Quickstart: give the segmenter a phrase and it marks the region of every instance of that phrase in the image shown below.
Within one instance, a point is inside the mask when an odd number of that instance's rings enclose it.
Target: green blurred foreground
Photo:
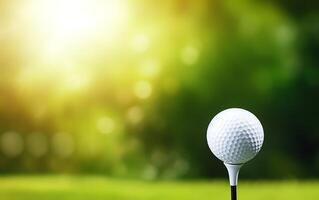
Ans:
[[[209,182],[205,181],[173,182],[146,182],[108,179],[101,177],[80,177],[58,176],[17,176],[15,177],[4,177],[0,178],[0,198],[8,200],[44,200],[57,199],[62,200],[93,199],[98,200],[113,199],[111,200],[122,199],[124,200],[129,199],[140,200],[153,199],[161,199],[165,200],[172,199],[192,200],[203,199],[216,199],[220,200],[225,199],[229,199],[228,183],[224,181],[215,181]],[[274,200],[291,199],[319,199],[319,182],[286,182],[241,182],[238,191],[239,199],[252,200],[266,200],[270,199]]]

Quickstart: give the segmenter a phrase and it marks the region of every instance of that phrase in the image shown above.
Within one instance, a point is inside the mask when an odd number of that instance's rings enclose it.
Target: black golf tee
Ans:
[[[231,186],[231,200],[237,200],[237,186]]]

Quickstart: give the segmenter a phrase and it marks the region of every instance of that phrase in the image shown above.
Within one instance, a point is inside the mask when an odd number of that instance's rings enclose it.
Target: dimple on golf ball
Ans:
[[[242,164],[252,159],[260,150],[262,146],[264,138],[264,134],[263,129],[261,124],[255,115],[248,111],[243,109],[237,108],[230,108],[219,113],[213,118],[209,125],[207,132],[207,141],[210,149],[217,158],[221,160],[225,163],[232,164]]]

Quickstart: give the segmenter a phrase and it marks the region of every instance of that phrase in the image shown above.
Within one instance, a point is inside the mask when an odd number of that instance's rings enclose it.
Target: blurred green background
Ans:
[[[155,0],[151,1],[141,0],[36,0],[14,1],[0,1],[0,173],[4,175],[13,174],[67,174],[103,176],[125,179],[154,180],[173,180],[219,178],[226,178],[224,166],[211,154],[206,144],[206,129],[213,116],[222,110],[231,107],[240,107],[250,110],[261,120],[265,131],[265,140],[263,148],[259,155],[241,171],[240,177],[244,179],[314,179],[319,177],[319,105],[319,24],[318,3],[310,1],[199,0]]]

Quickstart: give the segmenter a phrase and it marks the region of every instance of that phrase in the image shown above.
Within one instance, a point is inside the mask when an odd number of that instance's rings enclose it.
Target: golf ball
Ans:
[[[252,159],[260,150],[262,146],[264,138],[264,134],[262,126],[257,117],[250,112],[246,110],[238,108],[230,108],[219,113],[212,119],[208,127],[207,134],[207,141],[210,149],[217,158],[221,160],[225,163],[232,164],[242,164]]]

